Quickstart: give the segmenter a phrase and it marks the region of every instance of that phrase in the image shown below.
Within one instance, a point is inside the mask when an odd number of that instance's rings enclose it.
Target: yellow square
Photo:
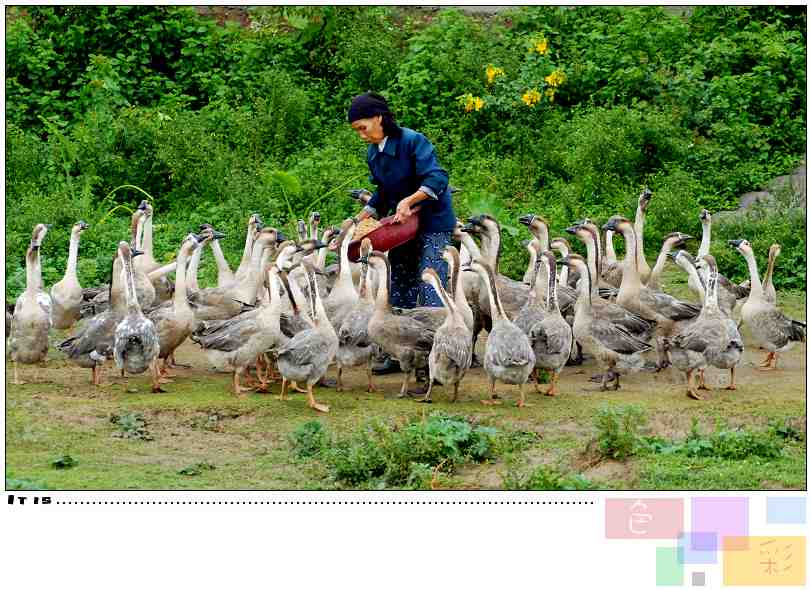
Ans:
[[[724,585],[735,586],[804,586],[806,578],[806,537],[800,536],[791,537],[783,536],[751,536],[749,537],[723,537],[723,561]],[[747,549],[740,550],[747,541]]]

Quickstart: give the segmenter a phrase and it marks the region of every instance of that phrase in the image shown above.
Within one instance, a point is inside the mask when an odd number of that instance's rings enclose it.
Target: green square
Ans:
[[[656,586],[682,586],[684,578],[683,564],[679,563],[677,547],[658,547],[656,550]]]

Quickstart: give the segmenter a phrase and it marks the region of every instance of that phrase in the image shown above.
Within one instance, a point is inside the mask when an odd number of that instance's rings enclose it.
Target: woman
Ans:
[[[427,268],[435,269],[446,287],[448,268],[442,257],[442,251],[450,242],[456,219],[452,204],[447,172],[439,165],[433,145],[420,133],[397,125],[385,99],[376,93],[365,93],[354,98],[348,111],[348,121],[361,138],[368,144],[367,161],[370,172],[370,179],[377,187],[358,219],[362,220],[370,216],[380,220],[394,210],[396,224],[415,214],[419,216],[419,232],[414,240],[388,252],[391,265],[391,304],[396,307],[412,308],[419,305],[441,307],[441,301],[435,291],[421,280],[422,272]]]

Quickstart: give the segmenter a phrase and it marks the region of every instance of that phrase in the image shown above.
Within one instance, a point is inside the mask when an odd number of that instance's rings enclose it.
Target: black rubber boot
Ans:
[[[380,375],[400,373],[401,369],[398,361],[387,355],[373,365],[372,372],[375,375]]]

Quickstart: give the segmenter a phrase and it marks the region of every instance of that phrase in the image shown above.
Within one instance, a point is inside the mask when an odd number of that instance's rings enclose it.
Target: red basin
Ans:
[[[362,239],[368,238],[372,244],[373,250],[384,252],[402,245],[413,239],[417,235],[419,227],[419,216],[414,212],[404,223],[393,223],[394,215],[382,219],[379,226],[361,238],[350,243],[348,251],[349,261],[356,262],[360,259],[360,246]]]

